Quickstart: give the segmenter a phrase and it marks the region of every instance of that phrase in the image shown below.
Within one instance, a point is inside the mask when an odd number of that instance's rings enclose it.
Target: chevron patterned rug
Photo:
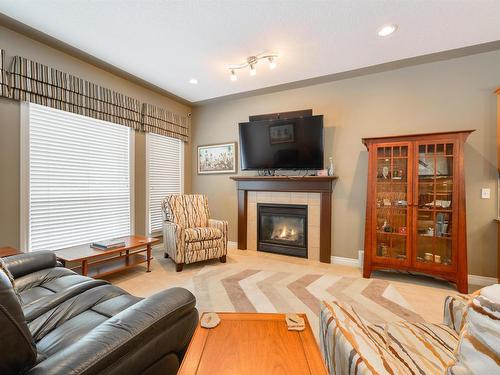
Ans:
[[[293,266],[289,269],[277,271],[263,267],[247,267],[240,264],[230,265],[218,265],[204,266],[192,279],[188,288],[192,290],[197,299],[197,307],[200,312],[211,311],[264,312],[306,312],[316,338],[318,334],[320,305],[322,300],[337,300],[351,304],[362,317],[373,323],[406,320],[421,322],[426,321],[413,310],[411,306],[399,292],[394,284],[385,280],[340,276],[313,268]]]

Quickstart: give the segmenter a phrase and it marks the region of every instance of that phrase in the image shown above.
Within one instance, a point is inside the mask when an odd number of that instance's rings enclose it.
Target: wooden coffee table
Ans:
[[[288,331],[284,314],[258,313],[217,313],[222,321],[217,327],[210,329],[202,328],[199,323],[177,375],[231,375],[235,374],[262,375],[266,374],[281,375],[327,374],[325,365],[305,314],[299,314],[306,321],[306,328],[302,331]]]
[[[90,244],[76,246],[55,251],[57,258],[64,266],[82,274],[82,275],[96,278],[101,277],[136,266],[143,263],[147,263],[147,272],[150,272],[150,267],[152,246],[160,241],[156,238],[134,235],[115,239],[118,241],[124,241],[126,246],[109,250],[98,250],[90,247]]]

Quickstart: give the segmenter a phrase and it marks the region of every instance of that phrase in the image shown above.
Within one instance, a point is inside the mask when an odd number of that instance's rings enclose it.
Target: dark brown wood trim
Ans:
[[[331,234],[332,230],[331,226],[332,210],[332,196],[331,192],[322,192],[320,196],[320,262],[327,263],[331,263],[331,250],[332,236]]]
[[[238,249],[243,250],[247,250],[247,194],[247,190],[238,190]]]

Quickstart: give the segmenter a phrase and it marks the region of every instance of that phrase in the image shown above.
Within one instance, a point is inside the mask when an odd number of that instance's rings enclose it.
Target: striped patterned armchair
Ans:
[[[500,374],[500,284],[484,288],[470,296],[460,296],[446,297],[444,311],[444,324],[400,322],[381,324],[371,324],[365,321],[349,306],[336,302],[323,302],[320,317],[320,347],[330,374],[357,374],[361,375],[396,374],[442,374],[451,375]]]
[[[228,225],[227,221],[215,220],[210,218],[207,196],[201,195],[169,195],[162,200],[163,224],[163,235],[166,258],[171,258],[176,265],[177,272],[182,271],[183,265],[196,262],[210,259],[219,258],[222,263],[226,263],[227,245],[227,231]]]

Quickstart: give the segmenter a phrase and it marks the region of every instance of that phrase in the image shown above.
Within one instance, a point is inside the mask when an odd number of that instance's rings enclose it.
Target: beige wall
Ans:
[[[367,162],[367,153],[361,142],[362,137],[468,129],[478,129],[470,137],[465,149],[468,232],[469,273],[484,276],[496,276],[496,226],[492,220],[497,217],[496,114],[496,99],[493,91],[500,83],[500,52],[496,51],[450,60],[431,63],[291,90],[210,104],[195,108],[193,116],[193,154],[192,191],[208,194],[213,217],[229,220],[230,240],[237,241],[237,201],[235,183],[226,175],[197,176],[196,169],[196,145],[238,140],[237,123],[248,120],[248,115],[312,108],[315,114],[325,114],[325,163],[333,155],[339,177],[334,190],[332,255],[354,258],[363,247]],[[489,187],[492,193],[490,200],[480,199],[480,187]],[[280,69],[286,69],[284,63]]]
[[[10,64],[12,56],[19,55],[39,62],[96,83],[148,103],[166,107],[174,111],[185,115],[191,112],[191,108],[156,92],[126,80],[73,57],[67,54],[0,26],[0,48],[6,50],[6,63]],[[9,99],[0,98],[0,246],[10,246],[19,247],[20,230],[19,219],[20,196],[19,192],[20,162],[20,103]],[[134,183],[135,193],[135,229],[138,234],[145,232],[146,221],[145,210],[146,201],[145,168],[145,134],[135,132],[135,179]],[[186,145],[185,164],[186,170],[190,170],[190,145]],[[190,174],[186,173],[185,187],[188,192],[190,188]]]

